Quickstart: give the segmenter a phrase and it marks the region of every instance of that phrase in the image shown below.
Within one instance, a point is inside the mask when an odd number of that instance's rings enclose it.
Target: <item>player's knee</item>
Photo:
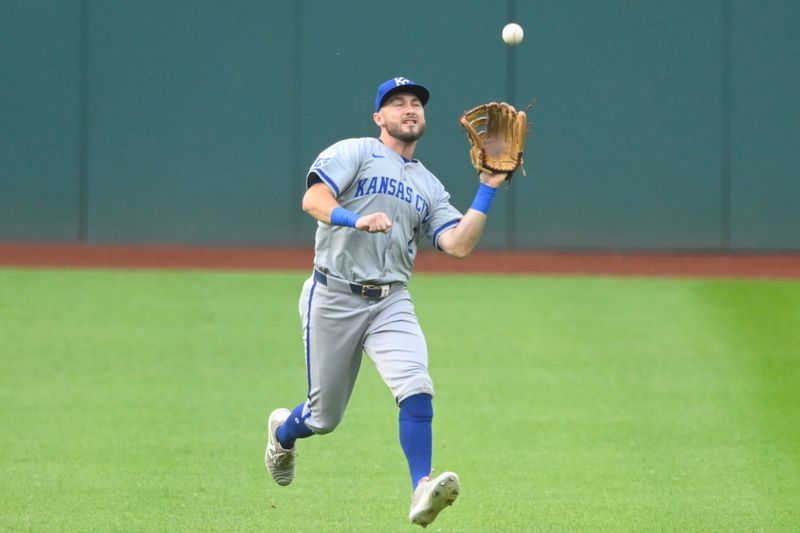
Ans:
[[[316,435],[322,435],[330,433],[335,429],[336,425],[323,425],[314,431]]]
[[[400,405],[410,398],[417,396],[426,395],[432,398],[434,395],[434,388],[430,376],[423,370],[409,374],[398,386],[393,388],[393,392],[396,398],[397,404]],[[421,401],[417,399],[415,402]]]
[[[339,424],[341,420],[341,416],[337,416],[335,417],[326,417],[320,418],[314,421],[312,429],[316,435],[321,435],[333,432]]]

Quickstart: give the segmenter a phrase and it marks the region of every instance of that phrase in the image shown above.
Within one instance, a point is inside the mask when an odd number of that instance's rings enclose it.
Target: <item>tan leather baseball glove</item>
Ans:
[[[509,180],[514,171],[522,165],[526,138],[528,131],[527,114],[523,111],[518,111],[508,103],[489,102],[475,107],[463,113],[460,119],[461,126],[465,129],[471,146],[470,157],[472,165],[479,171],[493,174],[508,173]]]

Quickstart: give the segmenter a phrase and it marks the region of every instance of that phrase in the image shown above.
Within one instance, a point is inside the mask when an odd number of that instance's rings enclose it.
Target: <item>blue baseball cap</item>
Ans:
[[[399,92],[408,92],[413,94],[419,98],[423,106],[429,101],[429,92],[426,87],[420,85],[405,77],[395,77],[381,84],[378,88],[375,103],[375,112],[379,111],[386,99]]]

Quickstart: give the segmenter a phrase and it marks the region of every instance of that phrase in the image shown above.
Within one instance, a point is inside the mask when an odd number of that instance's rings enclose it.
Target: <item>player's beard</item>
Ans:
[[[404,130],[402,122],[398,123],[387,123],[386,125],[387,133],[402,142],[409,144],[415,142],[422,136],[425,131],[425,122],[417,122],[418,129],[412,131]]]

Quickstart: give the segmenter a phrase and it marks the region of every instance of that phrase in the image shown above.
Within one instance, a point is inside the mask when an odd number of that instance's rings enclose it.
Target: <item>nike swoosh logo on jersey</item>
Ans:
[[[374,153],[371,154],[373,158],[385,158],[385,156],[376,154]]]

